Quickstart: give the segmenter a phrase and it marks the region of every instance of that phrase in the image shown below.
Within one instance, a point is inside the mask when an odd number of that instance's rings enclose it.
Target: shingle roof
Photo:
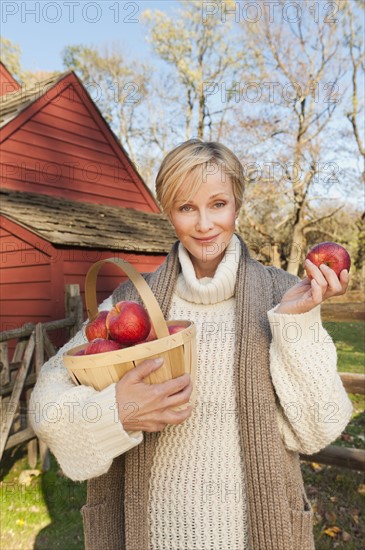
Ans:
[[[0,193],[0,213],[10,220],[15,222],[55,245],[71,246],[82,248],[105,249],[159,254],[168,253],[176,237],[173,227],[163,214],[148,213],[137,210],[68,200],[34,193],[28,193],[2,189]]]
[[[58,73],[47,79],[37,83],[30,87],[23,86],[17,91],[0,97],[0,128],[4,126],[18,115],[22,111],[35,101],[41,97],[51,88],[66,76],[72,72],[68,71],[63,73]]]

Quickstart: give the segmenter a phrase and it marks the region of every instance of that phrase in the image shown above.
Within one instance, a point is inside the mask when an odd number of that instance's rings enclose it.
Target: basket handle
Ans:
[[[97,276],[100,269],[105,263],[113,263],[119,267],[129,278],[135,287],[145,305],[158,338],[162,338],[169,335],[168,328],[160,307],[148,284],[139,272],[129,263],[121,258],[113,257],[107,259],[101,260],[95,263],[89,268],[85,281],[85,298],[87,311],[89,319],[93,320],[98,313],[97,299],[96,294],[96,286]]]

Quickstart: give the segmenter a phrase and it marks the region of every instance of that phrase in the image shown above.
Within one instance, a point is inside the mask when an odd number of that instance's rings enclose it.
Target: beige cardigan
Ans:
[[[246,246],[240,237],[242,253],[236,279],[236,334],[237,348],[235,354],[236,387],[240,412],[240,430],[247,484],[247,495],[249,522],[249,550],[313,550],[312,512],[304,490],[298,454],[286,449],[279,433],[276,417],[276,397],[269,372],[269,349],[272,335],[266,313],[279,302],[285,291],[297,282],[297,278],[273,267],[266,268],[250,257]],[[107,473],[88,481],[87,504],[82,508],[86,550],[149,550],[147,509],[149,479],[155,446],[159,436],[158,432],[144,434],[144,439],[142,443],[115,459]],[[167,317],[179,267],[176,241],[165,261],[155,273],[144,275],[161,307],[163,314]],[[140,300],[130,282],[119,286],[113,294],[114,302],[124,299]]]

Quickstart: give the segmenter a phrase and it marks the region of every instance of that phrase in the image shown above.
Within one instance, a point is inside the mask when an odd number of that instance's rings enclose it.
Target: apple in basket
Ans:
[[[108,338],[108,331],[106,325],[106,318],[109,312],[107,311],[101,311],[94,319],[87,324],[85,330],[85,334],[89,342],[97,338],[101,338],[106,339]]]
[[[184,330],[185,327],[178,325],[169,325],[168,328],[170,335],[181,331]]]
[[[136,302],[132,301],[120,301],[110,310],[106,318],[106,325],[108,332],[110,338],[126,346],[134,345],[140,343],[146,339],[150,332],[151,328],[151,324],[149,316],[145,308]]]
[[[167,327],[170,335],[174,334],[183,330],[184,330],[185,327],[178,325],[171,325]],[[145,342],[149,342],[157,339],[157,335],[156,334],[153,326],[151,324],[151,329],[145,341]]]
[[[118,350],[123,348],[123,346],[114,340],[110,340],[101,338],[97,338],[92,340],[83,351],[85,355],[89,355],[93,354],[102,353]]]
[[[157,339],[157,336],[154,328],[152,324],[151,323],[151,328],[149,333],[146,339],[145,338],[145,342],[149,342]]]
[[[338,277],[343,269],[350,270],[351,259],[349,254],[346,249],[337,243],[333,242],[322,242],[313,247],[307,254],[306,259],[308,259],[318,267],[323,263],[333,269]],[[313,278],[308,274],[307,272],[308,278]]]

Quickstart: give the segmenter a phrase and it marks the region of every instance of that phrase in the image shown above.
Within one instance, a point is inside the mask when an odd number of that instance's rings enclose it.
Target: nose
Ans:
[[[206,211],[202,211],[198,213],[198,217],[197,221],[196,226],[197,231],[204,232],[211,230],[214,226],[213,220],[212,220],[209,215]]]

